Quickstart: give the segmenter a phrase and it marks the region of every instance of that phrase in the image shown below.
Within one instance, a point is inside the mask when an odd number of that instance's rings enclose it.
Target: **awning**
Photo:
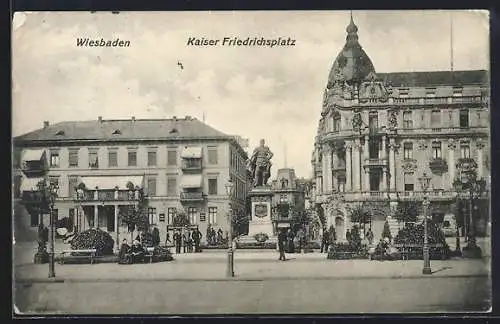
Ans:
[[[36,191],[38,190],[38,186],[37,185],[40,181],[44,181],[44,178],[29,178],[23,177],[20,189],[21,192],[26,191]]]
[[[202,175],[196,174],[198,175],[183,175],[181,181],[181,188],[198,188],[202,187]]]
[[[182,150],[181,157],[184,158],[202,158],[202,147],[200,146],[193,147],[195,146],[191,147],[184,147],[183,152]]]
[[[22,160],[23,162],[32,161],[40,161],[44,155],[45,151],[46,150],[40,149],[28,149],[23,152]]]
[[[80,182],[84,183],[87,190],[95,190],[97,186],[98,190],[108,190],[113,189],[116,187],[121,190],[127,189],[127,183],[131,182],[135,186],[143,187],[143,176],[101,176],[97,177],[82,177]]]

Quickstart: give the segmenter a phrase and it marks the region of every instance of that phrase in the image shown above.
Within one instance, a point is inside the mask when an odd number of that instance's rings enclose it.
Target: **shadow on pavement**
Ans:
[[[451,269],[453,268],[451,267],[443,267],[437,270],[435,270],[431,272],[432,274],[446,270]]]

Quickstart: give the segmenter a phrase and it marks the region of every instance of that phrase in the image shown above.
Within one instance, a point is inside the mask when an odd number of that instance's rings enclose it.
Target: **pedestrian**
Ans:
[[[288,231],[288,249],[289,249],[288,253],[295,253],[294,238],[295,236],[291,228],[289,228]]]
[[[222,245],[223,239],[223,232],[221,228],[219,228],[219,230],[217,232],[217,245]]]
[[[328,251],[328,247],[329,243],[328,240],[329,236],[328,231],[326,228],[323,230],[323,234],[321,238],[321,246],[320,253],[326,252]]]
[[[184,231],[182,235],[183,252],[183,253],[187,253],[188,251],[188,243],[189,245],[188,238],[188,232],[186,231]]]
[[[217,245],[216,238],[216,232],[214,228],[212,228],[211,231],[211,239],[212,245]]]
[[[335,227],[331,226],[329,231],[328,232],[329,239],[328,240],[329,245],[334,245],[336,241],[337,240]]]
[[[171,245],[173,243],[171,242],[169,233],[167,230],[166,237],[165,246],[167,246],[168,248],[170,242]]]
[[[182,238],[180,230],[177,230],[176,234],[175,232],[173,236],[173,237],[175,244],[176,249],[176,253],[179,254],[181,253],[181,246]]]
[[[200,252],[200,242],[202,237],[202,233],[200,232],[198,228],[196,228],[193,232],[192,236],[194,243],[195,248],[194,252]]]
[[[299,253],[302,253],[303,251],[304,236],[304,232],[302,228],[299,228],[299,229],[297,233],[298,243]]]
[[[278,242],[279,256],[279,260],[282,261],[286,261],[285,252],[285,245],[288,239],[287,234],[284,229],[281,229],[280,233],[278,235]]]
[[[347,229],[346,234],[346,239],[349,244],[351,243],[352,237],[351,233],[349,229]]]
[[[366,232],[366,237],[369,243],[369,245],[372,245],[374,237],[374,235],[371,229],[372,228],[368,229],[367,234]]]

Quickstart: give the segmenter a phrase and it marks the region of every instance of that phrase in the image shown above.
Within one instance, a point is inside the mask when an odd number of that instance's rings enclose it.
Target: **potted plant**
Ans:
[[[135,185],[130,181],[128,181],[126,185],[126,188],[130,191],[134,191],[135,189]]]
[[[477,169],[477,164],[473,158],[459,158],[457,162],[457,168],[463,171],[469,171]]]
[[[448,167],[446,162],[443,158],[439,157],[435,158],[434,158],[429,161],[429,167],[431,171],[432,172],[436,174],[442,174],[442,173],[447,171]]]

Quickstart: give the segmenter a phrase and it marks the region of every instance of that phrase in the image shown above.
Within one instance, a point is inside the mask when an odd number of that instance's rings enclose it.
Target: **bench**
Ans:
[[[93,264],[95,257],[96,259],[96,254],[97,250],[95,249],[81,249],[79,250],[65,250],[60,253],[61,258],[60,258],[59,262],[62,266],[64,264],[64,260],[66,256],[71,256],[71,258],[86,258],[90,259],[90,264]],[[73,253],[83,253],[87,255],[80,255],[74,256],[76,255],[70,255]]]
[[[395,244],[394,247],[398,249],[401,254],[402,260],[408,260],[411,247],[412,248],[423,248],[423,244]],[[441,244],[428,244],[429,249],[430,248],[441,248],[444,246]],[[444,251],[441,253],[444,254]]]

